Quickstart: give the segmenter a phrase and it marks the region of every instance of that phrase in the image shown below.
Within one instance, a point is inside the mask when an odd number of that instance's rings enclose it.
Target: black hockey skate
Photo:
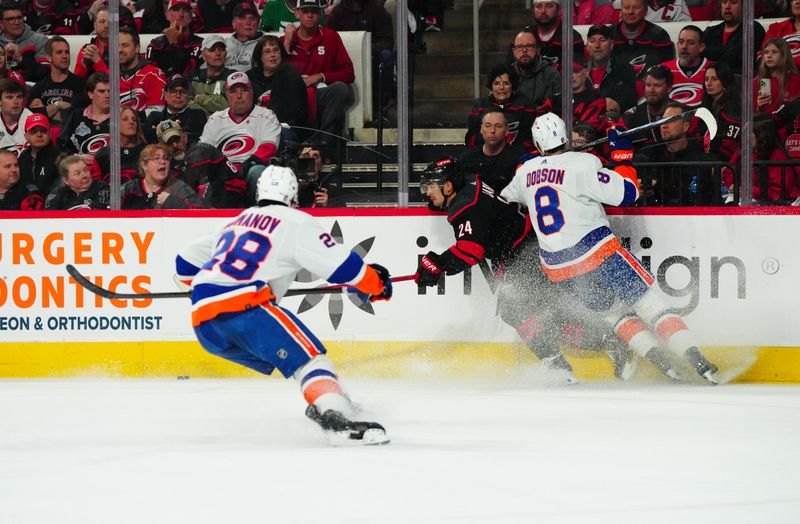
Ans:
[[[685,352],[684,355],[689,363],[698,373],[703,378],[713,385],[717,385],[719,382],[716,374],[718,370],[717,366],[707,360],[700,352],[698,348],[692,347]]]
[[[679,374],[673,369],[673,366],[668,354],[659,348],[651,348],[644,357],[668,378],[676,383],[681,381]]]
[[[358,443],[366,445],[382,445],[390,442],[385,430],[380,424],[372,422],[352,421],[336,410],[328,410],[321,414],[315,405],[311,404],[306,408],[306,416],[318,424],[329,436],[332,444],[339,445]]]

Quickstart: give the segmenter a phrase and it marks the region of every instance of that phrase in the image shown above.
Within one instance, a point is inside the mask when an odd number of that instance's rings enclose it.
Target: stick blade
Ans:
[[[714,139],[717,133],[717,122],[712,113],[706,108],[702,107],[696,109],[694,116],[698,118],[704,122],[708,130],[709,134],[709,139],[712,140]]]

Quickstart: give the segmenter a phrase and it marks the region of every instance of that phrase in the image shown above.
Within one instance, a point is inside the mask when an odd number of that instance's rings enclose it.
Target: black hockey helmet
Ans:
[[[430,163],[421,174],[420,185],[420,190],[423,195],[427,194],[429,184],[436,183],[439,187],[443,187],[444,183],[448,181],[452,183],[456,191],[460,190],[464,184],[463,177],[456,161],[452,156],[447,156]]]

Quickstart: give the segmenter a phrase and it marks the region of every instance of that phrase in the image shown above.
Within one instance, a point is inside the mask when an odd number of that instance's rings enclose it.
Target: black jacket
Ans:
[[[706,47],[704,53],[705,57],[714,62],[726,62],[734,73],[741,74],[742,59],[743,53],[743,35],[742,24],[730,35],[726,43],[723,45],[724,21],[722,23],[707,27],[704,31],[702,40]],[[765,30],[758,22],[754,22],[753,36],[754,36],[755,47],[754,51],[758,52],[765,37]],[[756,56],[753,56],[753,60],[755,64]]]
[[[599,97],[607,98],[611,98],[619,104],[623,113],[637,104],[637,96],[635,80],[635,74],[633,69],[628,63],[611,60],[608,65],[600,84],[596,88]]]
[[[110,198],[110,191],[108,183],[96,180],[93,180],[91,186],[85,191],[81,193],[75,193],[71,188],[62,185],[53,189],[47,197],[44,207],[47,210],[64,210],[87,209],[105,210],[109,208]]]
[[[259,67],[249,70],[247,74],[251,81],[256,104],[272,110],[281,122],[291,125],[308,126],[308,100],[307,89],[301,75],[287,62],[283,62],[271,77],[264,77]]]
[[[60,179],[56,162],[57,157],[61,153],[56,146],[51,143],[44,148],[34,157],[31,148],[23,150],[18,159],[21,179],[23,183],[36,186],[41,194],[46,195],[59,183]]]

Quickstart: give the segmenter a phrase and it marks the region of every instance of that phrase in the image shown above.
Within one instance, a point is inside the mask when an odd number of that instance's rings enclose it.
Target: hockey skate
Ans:
[[[573,374],[573,370],[571,366],[564,356],[560,353],[543,358],[541,360],[544,367],[549,370],[556,372],[560,383],[561,379],[565,385],[572,385],[580,383]]]
[[[719,381],[717,375],[718,368],[714,364],[710,362],[702,355],[697,347],[690,347],[684,354],[688,362],[698,373],[703,378],[713,385],[718,385]]]
[[[315,405],[311,404],[306,408],[306,416],[318,424],[329,437],[331,444],[336,445],[357,444],[370,445],[382,445],[390,442],[385,430],[380,424],[372,422],[352,421],[336,410],[328,410],[321,414]]]
[[[668,354],[659,348],[652,348],[646,353],[645,358],[659,370],[665,376],[674,382],[682,382],[680,377],[674,368]]]

